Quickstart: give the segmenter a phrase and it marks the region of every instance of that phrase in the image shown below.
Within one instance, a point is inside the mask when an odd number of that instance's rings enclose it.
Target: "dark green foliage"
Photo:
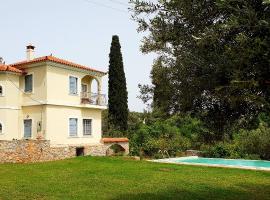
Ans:
[[[154,113],[144,113],[130,112],[128,121],[129,127],[127,134],[117,130],[107,130],[105,125],[103,125],[103,133],[108,137],[117,137],[128,136],[130,140],[130,151],[131,155],[150,156],[150,157],[161,158],[164,156],[179,156],[183,155],[184,151],[188,149],[193,149],[202,151],[205,157],[227,158],[262,159],[270,160],[270,115],[266,113],[262,113],[255,119],[251,129],[241,129],[234,132],[232,138],[227,138],[222,142],[215,142],[216,134],[209,130],[205,124],[200,119],[187,115],[175,115],[165,120],[161,118],[156,117]],[[107,124],[106,110],[103,114],[103,124]]]
[[[165,117],[169,116],[169,112],[171,107],[172,106],[170,97],[171,87],[172,87],[170,82],[169,71],[170,69],[163,65],[163,59],[164,58],[160,57],[154,62],[153,67],[151,73],[152,85],[154,86],[144,85],[139,85],[140,90],[141,94],[139,97],[144,103],[148,103],[151,100],[153,100],[152,107],[154,112],[160,116],[164,116]]]
[[[111,128],[112,129],[108,129],[108,110],[104,110],[102,113],[102,127],[103,137],[130,137],[130,135],[132,135],[135,130],[137,130],[140,125],[143,121],[145,117],[145,115],[144,113],[134,112],[129,112],[128,117],[128,131],[123,131]]]
[[[110,129],[114,129],[118,130],[123,131],[127,130],[128,126],[127,122],[128,120],[128,96],[126,84],[126,80],[124,70],[121,48],[118,36],[113,36],[111,46],[109,57],[110,58],[109,65],[109,81],[108,85],[109,89],[108,94],[109,99],[108,104],[109,109],[108,110],[108,125]]]
[[[232,138],[228,138],[222,142],[213,142],[216,135],[208,129],[206,125],[200,120],[189,115],[176,115],[165,120],[148,115],[140,114],[141,119],[144,115],[146,124],[142,123],[143,120],[135,120],[131,130],[129,130],[130,146],[130,151],[132,155],[141,155],[159,158],[164,157],[181,155],[188,149],[194,149],[202,151],[205,157],[228,158],[260,159],[270,160],[270,118],[269,114],[262,113],[255,121],[257,121],[253,126],[255,128],[250,130],[242,129],[234,133]]]
[[[217,143],[213,145],[203,145],[200,149],[204,151],[204,156],[209,157],[221,157],[234,158],[257,159],[261,159],[270,160],[270,120],[270,116],[263,113],[257,118],[258,123],[256,128],[251,130],[242,129],[235,133],[233,139],[226,142],[221,143]]]
[[[204,146],[200,149],[203,150],[203,155],[204,157],[217,158],[227,158],[231,156],[231,154],[230,150],[226,144],[222,143],[218,143],[214,145],[209,146],[211,145]]]
[[[157,104],[164,116],[181,113],[194,115],[203,121],[206,127],[214,134],[212,138],[213,142],[218,141],[224,141],[228,138],[232,138],[232,133],[242,128],[254,129],[256,118],[260,112],[269,112],[270,94],[270,66],[270,2],[266,0],[233,0],[193,1],[179,0],[150,2],[142,0],[132,0],[133,18],[139,25],[138,31],[146,31],[150,34],[143,40],[142,52],[156,52],[161,59],[158,67],[154,64],[152,72],[152,80],[153,86],[147,86],[153,90],[143,90],[145,97],[147,92],[152,92],[154,111]]]
[[[207,134],[207,130],[203,126],[203,125],[198,119],[187,116],[188,117],[180,116],[174,116],[166,120],[158,119],[152,120],[145,124],[140,123],[137,130],[133,130],[130,139],[131,153],[137,155],[138,155],[142,149],[146,157],[147,156],[155,156],[163,154],[165,156],[167,156],[167,152],[170,156],[174,156],[190,148],[199,148],[201,144],[204,139],[201,139]]]
[[[258,155],[261,159],[265,159],[270,160],[270,129],[269,124],[265,123],[266,122],[261,122],[258,127],[258,128],[253,130],[247,131],[249,130],[240,130],[240,133],[236,136],[235,140],[236,146],[238,149],[238,151],[244,155]]]

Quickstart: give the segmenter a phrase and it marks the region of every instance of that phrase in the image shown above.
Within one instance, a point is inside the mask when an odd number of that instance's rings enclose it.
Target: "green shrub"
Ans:
[[[168,152],[172,156],[176,155],[177,152],[185,151],[187,149],[191,147],[191,142],[190,138],[184,136],[180,130],[179,123],[177,127],[176,118],[177,117],[173,117],[167,120],[158,120],[154,121],[150,124],[146,125],[147,124],[141,124],[138,129],[133,131],[129,133],[130,137],[130,141],[131,151],[132,154],[139,154],[142,149],[144,154],[148,156],[153,156],[161,153]]]
[[[218,143],[214,145],[206,145],[202,146],[203,156],[207,157],[218,158],[225,158],[230,157],[231,154],[230,149],[229,149],[227,144],[223,143]]]
[[[261,159],[265,159],[270,160],[270,129],[267,123],[263,122],[261,122],[258,128],[254,130],[240,130],[240,132],[235,136],[235,140],[234,141],[240,152],[247,157],[252,157],[252,158],[256,157],[260,157]]]

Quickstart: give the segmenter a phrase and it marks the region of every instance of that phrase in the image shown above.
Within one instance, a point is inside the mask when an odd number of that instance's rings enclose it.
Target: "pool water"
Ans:
[[[157,162],[173,163],[182,164],[201,165],[212,166],[216,166],[227,167],[225,166],[232,167],[240,168],[253,169],[257,169],[270,170],[270,161],[257,160],[253,160],[233,159],[229,159],[209,158],[203,158],[195,156],[190,156],[192,157],[171,158],[167,159],[161,159],[154,161]]]

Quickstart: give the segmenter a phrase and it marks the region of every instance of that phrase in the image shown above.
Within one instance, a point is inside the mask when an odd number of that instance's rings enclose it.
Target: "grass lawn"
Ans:
[[[80,200],[103,199],[153,199],[155,200],[160,199],[164,200],[169,199],[185,199],[189,200],[196,199],[227,199],[237,200],[258,199],[256,200],[270,199],[270,172],[257,171],[234,169],[187,166],[168,164],[152,163],[144,161],[134,161],[127,158],[105,157],[82,157],[61,161],[32,164],[4,164],[0,165],[0,200],[30,200],[34,199],[47,200],[63,200],[76,199]]]

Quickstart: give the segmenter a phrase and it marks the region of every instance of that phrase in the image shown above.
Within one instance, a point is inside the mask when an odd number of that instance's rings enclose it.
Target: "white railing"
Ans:
[[[107,105],[107,101],[106,96],[105,94],[101,94],[86,92],[81,92],[81,103],[83,104],[87,104],[96,105],[105,106]]]

